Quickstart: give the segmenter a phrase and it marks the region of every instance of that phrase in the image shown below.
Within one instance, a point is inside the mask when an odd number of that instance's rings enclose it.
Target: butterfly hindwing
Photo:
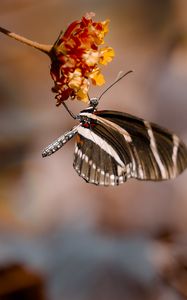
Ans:
[[[121,147],[121,151],[117,152],[113,144],[114,143],[118,145],[116,137],[112,134],[108,132],[106,137],[106,132],[105,132],[108,128],[103,127],[102,131],[99,124],[93,128],[89,128],[79,127],[78,134],[76,138],[76,141],[74,157],[74,161],[73,165],[78,174],[88,182],[93,183],[99,185],[117,185],[126,181],[128,175],[129,165],[130,161],[127,155],[125,157],[125,151],[123,151],[123,147]],[[125,159],[126,164],[123,163]],[[121,137],[119,133],[119,138]]]

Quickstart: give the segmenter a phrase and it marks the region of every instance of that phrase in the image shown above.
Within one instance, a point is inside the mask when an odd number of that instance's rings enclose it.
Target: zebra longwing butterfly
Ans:
[[[135,178],[141,180],[150,180],[157,181],[175,178],[179,174],[187,167],[187,148],[178,136],[157,125],[126,113],[107,110],[97,111],[98,99],[93,97],[90,101],[90,106],[86,109],[80,112],[75,118],[79,120],[79,124],[69,131],[65,133],[43,150],[42,155],[44,157],[51,155],[58,150],[76,134],[76,140],[73,165],[78,174],[87,182],[98,185],[109,186],[119,185],[130,178]]]

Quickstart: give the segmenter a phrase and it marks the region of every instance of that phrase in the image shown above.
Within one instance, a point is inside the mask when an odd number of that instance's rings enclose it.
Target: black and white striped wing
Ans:
[[[77,141],[75,150],[74,167],[80,176],[88,182],[101,185],[117,185],[124,182],[129,178],[136,178],[142,180],[164,180],[174,178],[184,170],[187,166],[187,150],[185,146],[174,133],[172,134],[166,130],[156,125],[130,115],[124,113],[112,111],[99,111],[95,114],[83,113],[80,115],[88,117],[90,126],[80,126],[78,129]]]
[[[95,136],[92,132],[87,129],[86,128],[83,134],[77,134],[76,138],[76,142],[74,156],[74,161],[73,165],[78,174],[84,179],[88,182],[98,185],[106,185],[104,186],[113,185],[117,185],[126,181],[127,177],[126,169],[124,164],[114,150],[109,144],[107,146],[104,141],[100,140],[100,144],[97,137],[97,144],[95,141]],[[127,166],[131,162],[127,159]],[[106,146],[106,151],[102,149]]]
[[[84,178],[87,182],[99,185],[117,185],[126,181],[128,177],[131,178],[131,161],[130,152],[126,138],[128,141],[130,137],[126,131],[118,126],[91,113],[80,113],[81,116],[87,116],[88,114],[89,119],[88,123],[79,127],[78,130],[77,139],[75,147],[74,160],[73,166],[79,175]]]
[[[165,180],[174,178],[187,168],[187,149],[183,142],[179,138],[178,136],[155,124],[125,113],[113,111],[98,111],[98,116],[107,120],[126,130],[129,134],[131,138],[130,144],[129,142],[132,165],[134,165],[134,170],[132,170],[132,177],[144,180]]]

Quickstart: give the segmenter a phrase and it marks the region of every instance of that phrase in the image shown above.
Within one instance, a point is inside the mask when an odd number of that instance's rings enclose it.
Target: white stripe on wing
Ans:
[[[162,177],[162,179],[166,179],[168,178],[165,167],[164,166],[160,158],[156,143],[153,131],[149,122],[145,121],[144,122],[145,126],[147,130],[150,140],[150,147],[156,161],[161,173]]]
[[[117,153],[112,146],[96,134],[93,132],[88,128],[86,128],[81,126],[77,128],[79,134],[83,136],[85,138],[89,140],[90,140],[96,144],[103,150],[115,159],[118,164],[122,167],[126,167],[125,166],[123,162]]]

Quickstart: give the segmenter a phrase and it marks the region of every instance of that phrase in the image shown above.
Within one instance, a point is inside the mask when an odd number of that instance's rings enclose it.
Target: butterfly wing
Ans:
[[[110,111],[99,111],[94,114],[84,112],[81,115],[88,118],[88,123],[83,125],[78,128],[77,140],[75,149],[74,166],[79,175],[88,182],[100,185],[117,185],[124,182],[129,178],[136,178],[142,180],[164,180],[174,178],[184,170],[187,166],[187,149],[180,139],[175,135],[157,125],[125,113]]]
[[[183,142],[176,135],[161,127],[155,124],[125,113],[113,111],[98,111],[96,115],[117,125],[126,130],[129,134],[132,140],[129,144],[130,148],[130,153],[132,164],[134,168],[131,173],[132,177],[143,180],[164,180],[174,178],[187,168],[187,149]]]
[[[123,140],[120,133],[114,131],[109,128],[98,123],[93,128],[91,124],[90,128],[83,127],[79,127],[78,133],[76,138],[76,142],[74,156],[74,161],[73,165],[78,174],[88,182],[98,185],[117,185],[126,181],[127,179],[130,161],[128,154],[124,149]],[[114,148],[119,147],[118,151]]]

